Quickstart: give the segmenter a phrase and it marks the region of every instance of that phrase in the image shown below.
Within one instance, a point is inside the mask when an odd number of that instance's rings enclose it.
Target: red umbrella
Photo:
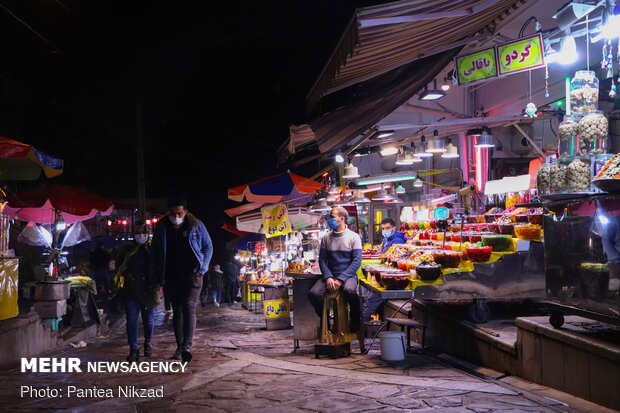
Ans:
[[[55,184],[40,187],[7,197],[8,205],[4,212],[13,217],[17,217],[25,221],[50,224],[55,222],[57,212],[61,214],[66,223],[86,220],[95,216],[99,213],[103,215],[108,215],[114,210],[113,202],[80,188],[67,186],[59,184]]]
[[[289,172],[269,177],[247,184],[228,189],[228,198],[238,202],[242,202],[244,198],[250,202],[256,202],[271,203],[295,201],[300,204],[306,198],[310,199],[310,195],[322,188],[323,184]]]

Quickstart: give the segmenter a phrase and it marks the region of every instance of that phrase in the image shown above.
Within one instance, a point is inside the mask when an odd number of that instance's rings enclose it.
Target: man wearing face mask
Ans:
[[[337,207],[332,209],[330,216],[327,222],[329,227],[332,231],[325,235],[321,240],[319,258],[319,264],[322,274],[322,279],[317,281],[308,294],[309,299],[319,317],[322,317],[324,298],[327,291],[334,292],[342,288],[345,299],[350,307],[350,329],[353,333],[358,331],[361,323],[361,309],[360,300],[357,294],[357,272],[361,265],[362,247],[360,236],[347,228],[346,223],[349,215],[344,208]]]
[[[213,246],[209,235],[203,223],[187,210],[185,200],[171,200],[167,219],[161,219],[155,227],[153,239],[153,269],[157,278],[163,280],[164,292],[165,296],[171,300],[173,312],[173,323],[177,348],[172,358],[189,362],[192,358],[191,350],[196,321],[196,307],[203,283],[203,275],[207,273],[213,252]]]
[[[156,307],[160,303],[158,281],[152,278],[152,272],[149,271],[151,250],[147,227],[144,221],[136,221],[133,227],[134,241],[121,251],[119,258],[120,266],[115,280],[120,289],[126,312],[126,328],[130,350],[127,361],[136,363],[139,359],[138,336],[138,319],[141,314],[145,339],[144,346],[144,356],[148,357],[152,355],[152,348],[151,344],[154,327],[153,321]]]
[[[402,244],[406,243],[406,239],[403,233],[396,230],[396,224],[394,220],[388,217],[382,220],[381,225],[382,234],[384,238],[381,249],[381,253],[385,253],[393,244]]]

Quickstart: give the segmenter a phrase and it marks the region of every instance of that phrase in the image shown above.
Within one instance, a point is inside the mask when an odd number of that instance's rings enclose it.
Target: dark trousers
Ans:
[[[238,290],[239,286],[238,279],[227,278],[225,281],[224,300],[228,302],[230,306],[233,304],[237,295]]]
[[[185,285],[173,285],[165,289],[164,293],[170,300],[173,312],[173,326],[177,345],[183,349],[191,349],[196,322],[196,307],[201,292],[203,281],[203,277],[191,276],[196,278]]]
[[[145,345],[150,345],[152,340],[154,328],[154,323],[155,307],[147,308],[143,306],[136,300],[125,300],[126,318],[126,328],[129,344],[131,349],[138,349],[138,334],[139,322],[138,324],[139,317],[141,314],[144,332]]]
[[[361,313],[360,299],[357,293],[357,278],[349,278],[342,284],[340,288],[343,292],[345,300],[350,308],[350,314],[351,320],[359,320]],[[319,317],[323,316],[324,298],[328,291],[326,285],[326,281],[320,278],[314,285],[309,292],[308,297],[316,312]]]

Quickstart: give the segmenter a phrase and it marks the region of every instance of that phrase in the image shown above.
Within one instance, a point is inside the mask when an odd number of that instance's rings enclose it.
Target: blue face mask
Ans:
[[[330,217],[329,219],[328,217],[327,223],[328,225],[331,230],[336,230],[338,227],[339,226],[338,221],[336,218]]]
[[[383,233],[382,234],[384,238],[389,238],[393,234],[392,230],[385,230],[381,232]]]

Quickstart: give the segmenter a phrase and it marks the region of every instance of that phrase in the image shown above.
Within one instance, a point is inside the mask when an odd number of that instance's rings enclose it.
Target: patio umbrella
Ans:
[[[322,188],[323,184],[289,172],[287,172],[258,180],[251,183],[235,187],[228,189],[228,198],[238,202],[242,202],[244,198],[250,202],[276,203],[281,202],[293,202],[302,203],[308,200],[312,194]]]
[[[110,201],[97,195],[80,188],[67,186],[59,184],[53,184],[40,187],[7,197],[8,204],[3,211],[13,218],[17,217],[22,220],[38,223],[53,224],[56,220],[56,212],[60,213],[66,224],[89,219],[99,214],[108,215],[113,211],[114,207]]]
[[[47,154],[29,145],[10,139],[0,136],[0,179],[5,180],[36,180],[40,175],[42,170],[47,178],[51,178],[60,175],[63,171],[63,160]]]
[[[300,207],[290,207],[288,210],[288,215],[289,221],[292,227],[297,230],[300,230],[309,226],[316,225],[322,219],[322,214],[311,211],[304,207]],[[238,230],[253,233],[264,233],[263,220],[261,211],[244,213],[236,217],[236,226]]]

